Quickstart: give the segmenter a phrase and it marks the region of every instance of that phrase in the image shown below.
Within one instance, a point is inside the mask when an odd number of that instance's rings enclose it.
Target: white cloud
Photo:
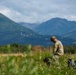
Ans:
[[[22,21],[29,22],[40,22],[45,21],[54,17],[57,17],[66,18],[70,20],[76,20],[76,1],[74,0],[0,0],[0,13],[2,13],[11,19],[18,22]]]

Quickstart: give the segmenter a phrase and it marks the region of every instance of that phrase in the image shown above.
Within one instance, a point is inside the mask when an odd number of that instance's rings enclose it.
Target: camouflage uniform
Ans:
[[[64,54],[64,51],[62,43],[58,40],[57,40],[54,45],[53,49],[53,53],[56,55],[59,55],[60,56]]]
[[[54,45],[53,48],[53,55],[54,53],[53,58],[55,62],[55,63],[59,65],[59,56],[62,56],[64,53],[63,45],[62,45],[61,41],[57,40]]]

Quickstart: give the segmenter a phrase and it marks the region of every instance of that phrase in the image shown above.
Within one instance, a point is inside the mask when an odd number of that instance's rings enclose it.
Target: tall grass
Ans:
[[[34,51],[36,52],[29,51],[31,52],[26,53],[28,54],[24,53],[23,56],[11,56],[3,57],[5,56],[0,56],[0,75],[76,75],[76,69],[70,68],[67,67],[67,62],[68,58],[74,58],[72,59],[76,60],[76,54],[72,55],[68,54],[63,55],[65,56],[60,57],[59,61],[60,63],[60,68],[59,70],[55,64],[52,64],[55,62],[52,62],[51,66],[49,69],[47,66],[43,61],[43,58],[50,56],[52,56],[50,52],[48,51],[42,52],[44,51]]]

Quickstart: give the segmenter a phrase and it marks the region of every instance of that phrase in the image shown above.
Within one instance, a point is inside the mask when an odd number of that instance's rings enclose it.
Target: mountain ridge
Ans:
[[[28,28],[34,30],[36,27],[37,29],[37,26],[41,23],[32,23],[22,22],[17,23]]]
[[[44,22],[40,25],[38,25],[40,26],[36,28],[35,31],[39,33],[39,34],[46,35],[56,35],[61,36],[73,29],[76,28],[76,21],[69,21],[65,19],[58,18],[54,18],[49,20],[45,22]]]
[[[41,35],[36,32],[34,32],[34,31],[19,24],[11,20],[5,16],[1,14],[0,15],[0,45],[4,45],[13,43],[24,44],[40,45],[47,46],[51,46],[52,44],[50,40],[51,35]],[[58,38],[62,41],[64,45],[71,45],[74,41],[75,43],[75,40],[66,38],[63,38],[59,36]]]
[[[76,40],[76,35],[75,37],[76,29],[76,21],[71,21],[64,18],[63,18],[55,17],[57,18],[53,18],[44,22],[37,26],[38,27],[33,28],[33,30],[41,35],[54,35],[68,38]],[[31,23],[30,26],[32,26]],[[27,27],[27,26],[26,25],[26,27]]]
[[[0,14],[0,43],[1,45],[11,43],[25,43],[26,41],[26,39],[24,38],[30,37],[34,37],[38,35],[39,34],[35,32],[30,29],[20,25],[17,23],[11,20],[7,17],[2,14]]]

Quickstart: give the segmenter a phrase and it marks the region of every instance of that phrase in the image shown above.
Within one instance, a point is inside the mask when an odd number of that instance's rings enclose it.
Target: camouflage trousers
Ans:
[[[59,66],[59,56],[57,55],[53,55],[52,59],[53,59],[54,64],[57,66]]]

